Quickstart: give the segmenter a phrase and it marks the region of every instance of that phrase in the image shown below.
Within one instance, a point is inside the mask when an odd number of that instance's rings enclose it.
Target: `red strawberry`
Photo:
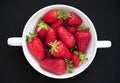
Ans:
[[[70,13],[70,17],[66,19],[66,20],[68,24],[73,26],[76,25],[80,25],[82,23],[82,19],[76,14],[72,12]]]
[[[78,49],[80,52],[85,53],[86,51],[91,38],[91,35],[88,28],[83,27],[79,27],[78,31],[76,33],[76,37],[77,41]]]
[[[80,60],[77,54],[75,54],[75,53],[71,55],[71,59],[73,63],[73,66],[76,67],[79,65],[80,61]]]
[[[63,25],[63,19],[60,19],[56,21],[52,24],[51,25],[52,28],[56,31],[58,27]]]
[[[43,16],[43,20],[48,23],[53,23],[59,19],[64,17],[61,15],[63,15],[63,11],[62,10],[58,10],[52,9],[54,10],[51,10],[48,12]]]
[[[51,43],[53,42],[50,43],[51,47],[50,52],[51,50],[51,54],[53,54],[53,56],[66,59],[70,59],[71,55],[69,50],[64,44],[62,41],[54,41],[56,42]]]
[[[27,38],[27,44],[28,48],[35,58],[36,57],[37,59],[41,59],[40,60],[44,58],[44,48],[42,43],[40,39],[38,37],[37,38],[35,34],[30,33],[30,36],[25,37]]]
[[[50,45],[50,42],[55,42],[53,41],[57,40],[56,32],[53,30],[55,29],[49,28],[46,35],[46,44],[49,48],[50,47],[49,43]]]
[[[59,26],[61,27],[58,27],[57,32],[59,37],[61,41],[63,41],[65,45],[69,48],[75,47],[74,46],[76,42],[76,40],[73,34],[68,31],[67,32],[67,28],[66,30],[63,26]]]
[[[73,34],[75,34],[78,28],[78,26],[67,26],[67,30],[68,30]]]
[[[64,60],[59,58],[47,58],[49,59],[45,59],[40,62],[40,66],[44,69],[55,74],[60,75],[65,73],[66,71],[66,64]]]
[[[36,30],[35,28],[37,35],[38,33],[38,37],[42,40],[44,40],[46,36],[47,31],[49,27],[49,25],[45,23],[42,19],[41,17],[38,24],[36,27]]]

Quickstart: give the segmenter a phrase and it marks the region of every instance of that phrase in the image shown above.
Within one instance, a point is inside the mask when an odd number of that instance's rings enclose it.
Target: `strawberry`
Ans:
[[[78,31],[76,33],[76,37],[78,49],[80,52],[85,53],[86,51],[91,38],[91,35],[89,31],[89,28],[83,27],[79,27]]]
[[[63,18],[63,11],[61,10],[56,10],[54,9],[49,11],[43,16],[43,20],[47,23],[51,23],[49,24],[53,23],[59,19]]]
[[[59,28],[58,26],[57,33],[61,41],[63,41],[65,45],[69,48],[75,47],[74,46],[76,42],[75,36],[66,29],[65,27],[61,26]]]
[[[38,24],[38,26],[37,24],[35,31],[36,29],[36,33],[37,33],[39,38],[43,41],[45,39],[48,28],[49,30],[49,25],[45,23],[42,19],[41,17]]]
[[[46,35],[46,44],[49,48],[50,47],[49,43],[51,42],[55,42],[53,41],[57,40],[56,32],[53,30],[55,29],[49,28]]]
[[[70,12],[70,17],[66,19],[67,23],[72,26],[76,25],[80,25],[82,23],[82,19],[76,14],[72,12]]]
[[[55,41],[50,43],[51,47],[50,51],[51,53],[51,55],[52,53],[54,57],[57,57],[66,59],[70,59],[71,55],[69,50],[64,44],[62,41]]]
[[[65,73],[66,71],[66,63],[63,59],[57,58],[49,58],[45,59],[40,62],[40,66],[44,69],[55,74],[60,75]]]
[[[73,53],[71,56],[71,59],[73,63],[73,66],[76,67],[79,65],[80,61],[80,60],[77,54]]]
[[[27,34],[26,38],[27,40],[27,44],[28,48],[35,58],[39,59],[39,60],[43,59],[45,55],[44,54],[44,49],[43,45],[41,41],[37,36],[36,38],[36,35],[32,33],[31,32],[29,37]]]
[[[67,30],[71,32],[73,34],[75,34],[78,28],[78,26],[67,26]]]
[[[52,28],[56,31],[58,27],[63,25],[63,19],[60,19],[56,21],[52,24],[51,25]]]

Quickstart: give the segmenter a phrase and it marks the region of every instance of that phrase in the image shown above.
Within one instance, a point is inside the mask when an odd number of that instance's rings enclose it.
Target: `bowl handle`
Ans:
[[[107,48],[111,47],[111,41],[107,40],[102,40],[104,41],[97,41],[97,48]]]
[[[8,38],[7,43],[9,44],[7,45],[14,46],[22,46],[22,37],[12,37]]]

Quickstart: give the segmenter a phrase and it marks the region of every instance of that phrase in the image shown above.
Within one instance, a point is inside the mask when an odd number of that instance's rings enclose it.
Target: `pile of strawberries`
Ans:
[[[85,54],[89,44],[91,37],[91,35],[89,31],[89,28],[84,26],[81,26],[82,22],[82,20],[76,13],[72,12],[68,12],[66,13],[61,10],[58,10],[54,9],[49,11],[44,15],[42,16],[38,22],[38,23],[35,28],[35,33],[30,33],[30,34],[26,36],[27,41],[27,45],[29,50],[34,57],[39,61],[41,68],[45,69],[45,70],[53,73],[58,75],[66,73],[66,71],[71,72],[69,73],[73,72],[73,68],[76,67],[77,67],[86,61],[87,59]]]

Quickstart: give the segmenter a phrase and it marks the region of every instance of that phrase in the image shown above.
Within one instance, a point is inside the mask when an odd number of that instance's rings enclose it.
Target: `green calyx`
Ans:
[[[44,22],[42,18],[40,18],[38,23],[38,27],[37,32],[41,30],[42,29],[48,30],[48,29],[50,26],[46,23]]]
[[[64,20],[68,18],[68,17],[72,17],[70,15],[70,13],[67,13],[63,12],[60,8],[59,10],[57,10],[58,19],[64,19]]]
[[[59,41],[58,43],[57,40],[53,42],[51,42],[48,44],[52,47],[51,48],[49,51],[51,52],[52,55],[54,52],[58,52],[57,47],[59,45]]]
[[[87,31],[89,31],[89,27],[81,26],[79,26],[78,30]]]
[[[72,68],[73,66],[73,62],[69,59],[65,59],[65,61],[67,65],[67,70],[69,73],[73,73],[74,72]]]
[[[85,54],[82,53],[78,51],[74,51],[75,54],[77,54],[81,62],[82,63],[88,60],[88,58],[86,58]]]
[[[33,38],[34,38],[38,35],[35,33],[34,33],[29,32],[29,35],[26,36],[26,40],[27,42],[31,42]]]
[[[64,16],[64,20],[66,20],[66,19],[71,17],[70,13],[65,13]]]
[[[77,50],[77,46],[75,46],[71,48],[70,51],[72,52],[76,50]]]

